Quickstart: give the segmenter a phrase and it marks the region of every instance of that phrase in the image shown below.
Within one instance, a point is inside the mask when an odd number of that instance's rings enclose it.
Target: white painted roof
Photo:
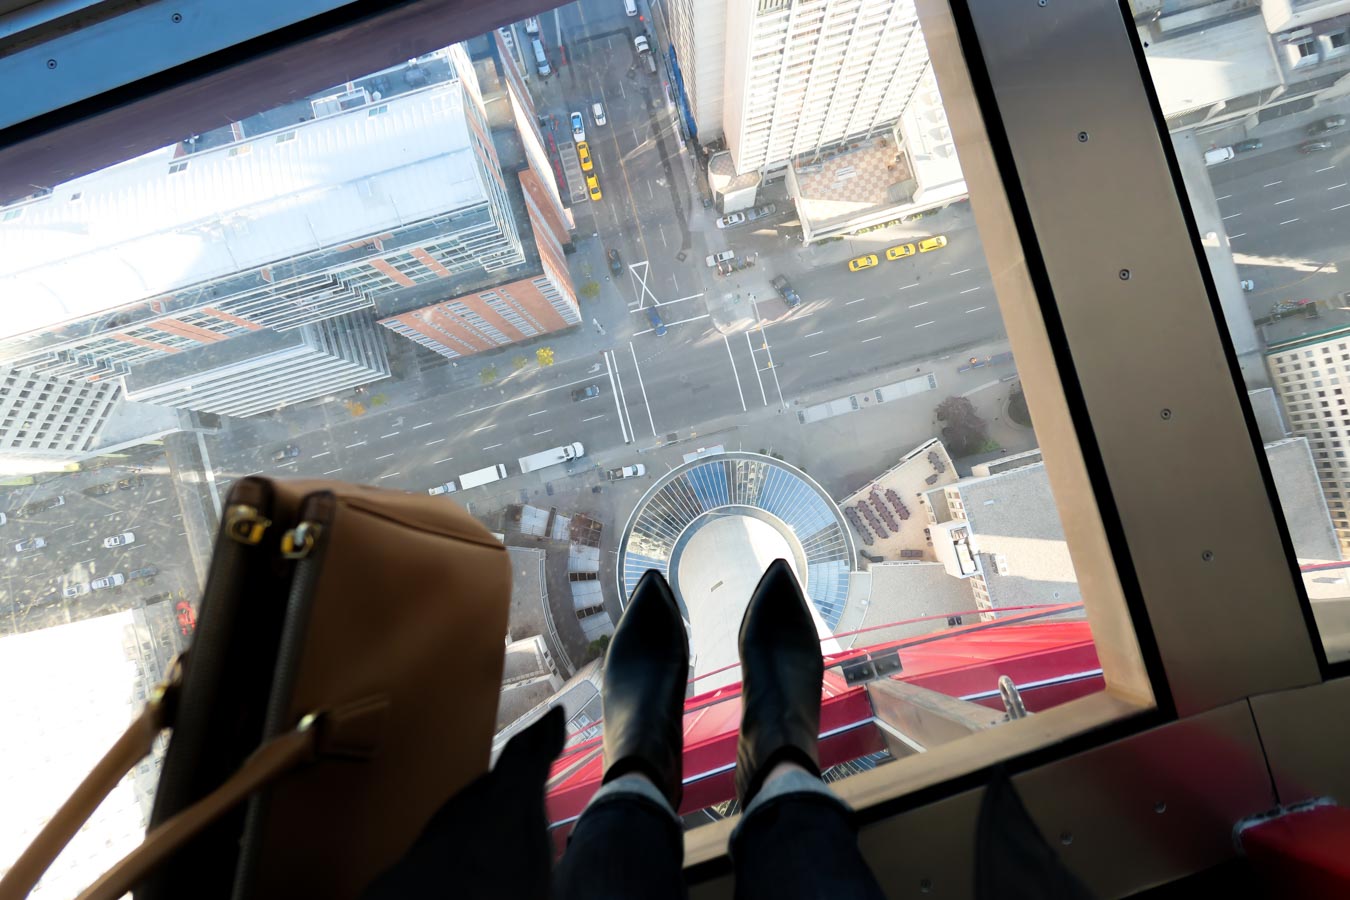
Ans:
[[[1150,41],[1145,56],[1164,116],[1173,116],[1280,84],[1280,69],[1271,49],[1270,38],[1259,15],[1252,15],[1238,20],[1194,31],[1181,36],[1154,40],[1146,30],[1140,32],[1142,40]]]
[[[155,151],[56,187],[50,196],[22,206],[22,214],[0,223],[0,295],[6,303],[0,337],[21,334],[385,230],[483,201],[485,194],[462,107],[463,95],[458,82],[448,82],[347,112],[295,125],[293,141],[276,142],[285,132],[272,132],[243,142],[175,158],[176,146]],[[188,162],[186,170],[170,175],[172,162]],[[251,148],[246,154],[231,156],[231,149]],[[382,106],[388,112],[372,117],[369,112]]]

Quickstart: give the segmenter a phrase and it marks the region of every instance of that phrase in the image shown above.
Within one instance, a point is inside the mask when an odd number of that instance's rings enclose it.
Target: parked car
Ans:
[[[610,271],[614,274],[620,274],[622,270],[622,264],[620,254],[618,250],[612,248],[607,251],[607,255]]]
[[[96,591],[123,586],[126,582],[126,576],[121,573],[113,573],[113,574],[93,580],[90,584],[92,590]]]
[[[1233,150],[1238,153],[1248,152],[1261,149],[1263,145],[1262,139],[1252,138],[1237,143],[1233,145]]]
[[[595,384],[577,388],[571,391],[571,397],[574,402],[578,402],[589,399],[596,398],[599,394],[599,387]]]
[[[606,474],[607,480],[619,480],[632,477],[644,476],[646,473],[645,465],[641,464],[632,465],[614,468],[607,470]]]
[[[106,549],[129,545],[135,542],[136,538],[134,532],[125,532],[116,535],[107,537],[103,539],[103,547]]]
[[[159,602],[167,601],[173,598],[174,594],[166,591],[154,594],[145,600],[145,605],[150,605]]]
[[[915,244],[908,243],[889,248],[885,252],[885,256],[887,260],[892,260],[904,258],[916,254],[917,250]]]
[[[593,170],[594,166],[590,152],[588,143],[584,141],[579,141],[576,146],[581,167],[584,172],[589,172]]]
[[[84,583],[74,583],[68,585],[62,589],[61,594],[63,598],[74,598],[89,593],[90,587]]]
[[[720,229],[730,228],[747,222],[747,215],[743,212],[735,212],[718,218],[714,224]]]
[[[856,272],[878,265],[878,257],[874,254],[870,254],[855,258],[849,261],[848,265],[849,271]]]
[[[175,612],[180,631],[183,636],[189,636],[195,629],[195,615],[189,601],[185,600],[180,600],[175,605]]]
[[[584,124],[584,120],[580,111],[574,111],[570,113],[570,121],[573,137],[576,142],[584,142],[586,138]]]
[[[44,510],[49,510],[64,506],[66,502],[64,496],[57,496],[48,499],[43,506]]]
[[[450,481],[428,489],[427,493],[431,496],[438,496],[456,492],[456,487],[454,481]]]
[[[1240,281],[1241,288],[1245,292],[1251,292],[1255,290],[1255,285],[1254,280],[1248,279],[1244,279]]]
[[[640,54],[650,53],[650,47],[647,38],[643,35],[636,35],[633,40],[635,51]]]
[[[598,127],[607,125],[607,118],[602,103],[598,102],[594,102],[591,107],[593,122]]]
[[[0,526],[4,526],[7,522],[7,518],[6,513],[0,512]]]
[[[38,502],[32,502],[21,507],[15,511],[15,517],[22,518],[38,514],[46,510],[45,504]]]
[[[1310,124],[1306,129],[1306,133],[1313,136],[1322,135],[1346,125],[1347,119],[1345,115],[1328,117]]]
[[[586,176],[586,183],[591,201],[597,202],[602,199],[602,193],[598,181],[598,176],[593,172]]]
[[[923,253],[937,250],[943,248],[948,245],[948,240],[946,236],[941,235],[928,238],[923,240],[918,243],[918,252]]]
[[[154,566],[147,566],[135,569],[127,573],[127,581],[146,580],[150,580],[159,574],[158,568]]]
[[[119,488],[116,482],[108,482],[94,485],[84,491],[87,494],[93,496],[101,496],[113,493]]]
[[[735,251],[730,250],[726,250],[707,256],[705,260],[707,267],[714,267],[735,258]]]
[[[47,545],[46,539],[39,537],[29,538],[15,543],[14,548],[16,552],[22,552],[45,549]]]
[[[1207,166],[1213,166],[1234,159],[1236,154],[1232,146],[1218,147],[1207,150],[1204,154],[1204,161]]]
[[[786,302],[789,307],[795,307],[801,302],[801,298],[792,287],[787,279],[783,276],[779,275],[772,279],[771,284],[780,296]]]
[[[116,483],[116,490],[130,490],[141,485],[144,479],[140,474],[118,480]]]
[[[666,335],[668,329],[663,322],[660,317],[655,306],[648,306],[645,311],[648,319],[657,337]]]
[[[540,25],[537,17],[531,17],[525,18],[524,25],[526,33],[531,36],[539,34],[540,30]]]
[[[272,458],[274,462],[281,462],[290,459],[294,459],[300,455],[300,448],[296,445],[292,444],[288,444],[273,453]]]
[[[748,221],[756,221],[772,215],[777,212],[777,208],[775,204],[770,203],[750,210],[745,214]]]
[[[1299,145],[1299,150],[1304,153],[1312,153],[1331,149],[1333,145],[1328,141],[1309,141]]]

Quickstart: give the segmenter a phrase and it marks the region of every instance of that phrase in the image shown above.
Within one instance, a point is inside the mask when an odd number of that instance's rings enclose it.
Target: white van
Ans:
[[[1236,155],[1235,151],[1232,146],[1207,150],[1204,157],[1206,165],[1211,166],[1234,159]]]
[[[508,476],[505,464],[496,464],[491,466],[460,475],[460,488],[464,490],[492,483]]]
[[[538,74],[542,77],[546,77],[551,74],[551,70],[548,59],[541,41],[537,38],[533,38],[532,43]]]
[[[636,0],[624,0],[625,9],[626,13],[630,18],[638,15]]]

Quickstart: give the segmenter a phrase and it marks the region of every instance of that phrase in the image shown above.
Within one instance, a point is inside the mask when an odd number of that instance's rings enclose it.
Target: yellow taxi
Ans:
[[[947,246],[948,240],[946,236],[941,235],[925,239],[919,242],[918,247],[918,252],[923,253],[940,249]]]
[[[889,248],[885,251],[886,260],[892,260],[899,259],[914,255],[917,252],[914,243],[909,243]]]
[[[589,193],[591,201],[600,201],[602,198],[602,193],[598,181],[598,176],[593,173],[586,176],[586,183]]]
[[[576,147],[582,170],[588,172],[593,171],[593,161],[589,149],[588,142],[582,141],[577,143]]]
[[[849,261],[848,266],[850,271],[855,272],[878,265],[878,258],[875,253],[855,258]]]

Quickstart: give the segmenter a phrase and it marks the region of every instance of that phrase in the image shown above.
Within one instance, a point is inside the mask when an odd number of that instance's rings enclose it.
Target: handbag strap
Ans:
[[[64,848],[130,769],[151,750],[154,741],[167,722],[176,696],[178,682],[174,680],[159,688],[140,714],[128,727],[46,824],[8,871],[0,879],[0,898],[25,898]]]
[[[254,792],[301,763],[315,758],[319,729],[312,727],[316,717],[307,716],[296,729],[269,741],[248,758],[242,766],[217,789],[149,832],[144,840],[81,894],[77,900],[116,900],[128,892],[177,849]]]

